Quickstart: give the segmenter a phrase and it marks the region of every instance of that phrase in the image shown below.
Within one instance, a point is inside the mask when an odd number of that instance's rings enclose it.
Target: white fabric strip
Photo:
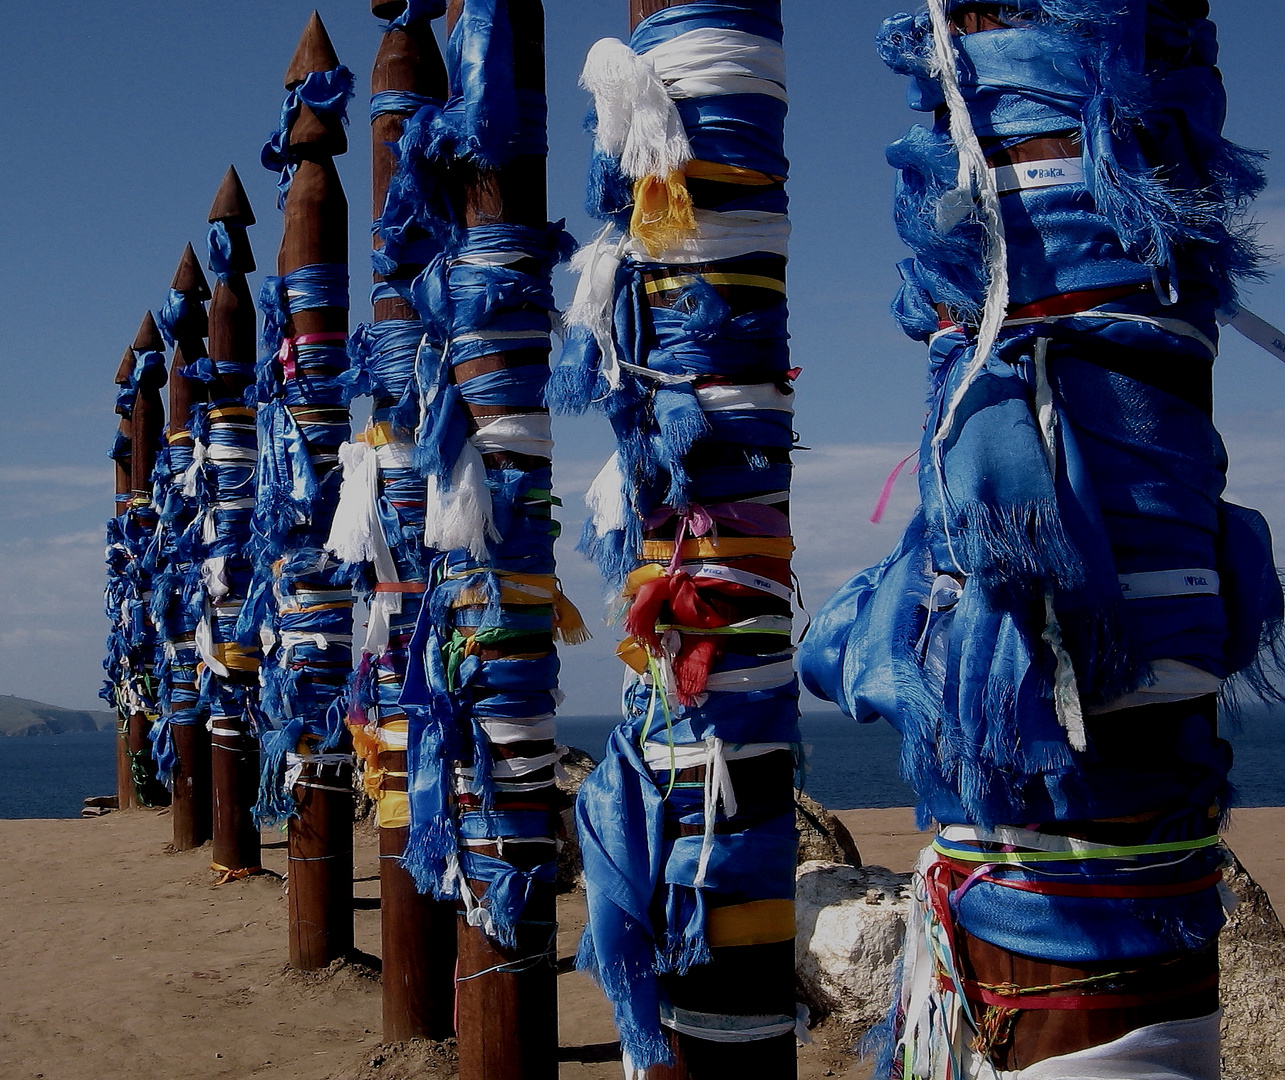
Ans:
[[[552,713],[526,721],[514,721],[484,720],[478,722],[492,744],[503,745],[519,742],[552,740],[555,736],[555,723]]]
[[[487,539],[498,540],[499,534],[495,526],[493,501],[486,483],[486,471],[480,450],[471,442],[465,442],[453,467],[449,489],[443,489],[434,473],[427,476],[425,490],[425,519],[424,538],[426,546],[434,550],[447,551],[459,548],[467,549],[476,560],[485,561],[487,557]]]
[[[783,393],[774,383],[739,385],[713,385],[696,388],[695,394],[702,410],[706,412],[714,412],[738,410],[764,410],[779,411],[793,414],[794,393]]]
[[[496,779],[507,779],[525,776],[553,765],[558,761],[560,754],[556,751],[550,753],[533,757],[518,757],[493,761],[491,767],[491,776]],[[456,773],[461,777],[473,779],[476,773],[472,767],[460,767]]]
[[[649,740],[643,746],[644,761],[652,770],[667,771],[702,767],[708,765],[710,750],[707,742],[675,745]],[[723,744],[722,758],[727,761],[748,759],[783,750],[793,751],[793,745],[784,742],[733,745]]]
[[[350,645],[354,639],[352,635],[316,633],[311,634],[295,631],[287,631],[280,635],[282,650],[280,666],[284,667],[288,666],[293,648],[302,644],[311,644],[322,650],[326,650],[331,645],[337,644]]]
[[[1285,333],[1256,315],[1242,306],[1238,306],[1233,312],[1221,311],[1217,313],[1218,322],[1223,325],[1229,325],[1247,339],[1273,355],[1279,360],[1285,361]]]
[[[1152,681],[1149,685],[1085,711],[1095,715],[1143,705],[1183,701],[1219,692],[1222,686],[1222,679],[1202,669],[1174,659],[1164,658],[1151,662]]]
[[[314,775],[320,778],[327,767],[337,770],[345,765],[352,766],[354,759],[351,754],[338,754],[330,753],[324,754],[302,755],[292,752],[287,752],[286,757],[287,768],[284,777],[284,784],[287,790],[298,784],[305,766],[310,765],[317,767]],[[306,783],[301,786],[315,787],[325,790],[346,791],[351,790]]]
[[[1031,190],[1070,184],[1080,184],[1085,182],[1085,170],[1081,159],[1077,157],[1027,161],[992,168],[998,193],[1004,195],[1023,190]]]
[[[598,40],[590,49],[580,77],[580,85],[593,95],[597,122],[595,141],[606,155],[619,158],[624,175],[634,180],[647,176],[667,176],[681,169],[692,158],[690,144],[677,109],[651,63],[617,38]]]
[[[1221,1070],[1219,1040],[1221,1015],[1219,1011],[1204,1017],[1164,1022],[1135,1029],[1115,1040],[1068,1054],[1051,1057],[1017,1071],[996,1070],[979,1060],[971,1050],[965,1049],[964,1063],[965,1075],[998,1080],[1176,1080],[1218,1080]]]
[[[480,453],[506,451],[540,457],[550,457],[553,445],[550,420],[548,413],[531,413],[497,417],[479,428],[470,440]]]
[[[783,101],[789,101],[785,89],[785,54],[781,45],[770,39],[736,30],[708,27],[687,32],[660,44],[642,55],[664,83],[669,97],[675,99],[706,97],[747,93],[759,93]]]
[[[788,660],[760,666],[712,673],[707,680],[705,688],[706,692],[750,692],[770,689],[788,684],[795,676],[793,662]]]
[[[757,252],[787,256],[791,224],[787,215],[755,211],[731,211],[723,213],[696,208],[694,215],[697,225],[696,235],[681,241],[676,247],[664,250],[655,256],[650,255],[640,241],[629,239],[625,246],[626,253],[648,263],[687,264],[728,259]]]
[[[938,832],[942,839],[954,843],[967,843],[971,842],[988,843],[1043,852],[1077,852],[1091,856],[1098,850],[1108,849],[1114,846],[1084,840],[1009,826],[997,826],[991,829],[962,825],[947,825],[939,827]]]
[[[408,748],[409,733],[405,730],[389,730],[381,727],[377,729],[376,735],[381,750],[404,750]]]
[[[375,448],[375,452],[380,469],[393,469],[404,470],[413,468],[413,444],[409,442],[395,442],[382,445]]]
[[[753,617],[730,624],[724,627],[706,628],[683,627],[679,624],[657,624],[657,630],[674,630],[695,635],[726,636],[727,632],[760,633],[788,633],[792,631],[792,619],[788,616],[776,616],[766,615]]]
[[[350,563],[372,562],[379,582],[398,582],[396,563],[388,546],[378,512],[379,490],[378,458],[372,447],[363,442],[348,442],[340,446],[339,455],[344,478],[326,547],[342,561]],[[390,594],[399,597],[395,609],[400,612],[400,594]]]
[[[1165,318],[1156,318],[1128,312],[1089,310],[1081,312],[1024,318],[1008,319],[1003,323],[1004,327],[1020,326],[1064,321],[1068,319],[1087,318],[1128,321],[1151,325],[1174,335],[1189,338],[1198,342],[1209,351],[1210,355],[1216,358],[1217,350],[1216,344],[1202,332],[1192,325],[1181,320]]]
[[[550,337],[550,332],[535,330],[523,330],[521,331],[477,331],[459,335],[451,339],[451,345],[470,342],[498,342],[518,340],[538,340],[547,341]]]
[[[669,1006],[662,1012],[661,1023],[676,1032],[705,1041],[720,1043],[739,1043],[763,1040],[794,1032],[798,1018],[781,1015],[741,1015],[705,1013]]]
[[[1214,570],[1198,569],[1177,569],[1119,575],[1121,593],[1124,599],[1141,599],[1172,596],[1195,595],[1218,595],[1220,586],[1219,576]]]
[[[257,460],[257,450],[249,448],[229,446],[220,444],[214,444],[205,447],[203,456],[206,460],[216,462],[234,462],[241,461],[252,462]]]
[[[793,589],[772,579],[735,568],[729,565],[708,563],[684,564],[680,568],[694,578],[707,578],[744,585],[790,602],[795,594]]]
[[[532,257],[529,253],[521,251],[497,251],[493,252],[481,251],[457,257],[451,261],[451,265],[479,265],[483,266],[512,265]]]
[[[206,666],[215,674],[222,678],[228,678],[230,674],[229,669],[217,658],[213,637],[213,631],[210,607],[207,601],[203,614],[199,620],[195,630],[194,641],[197,650]]]
[[[624,480],[619,464],[619,452],[613,453],[591,483],[584,497],[584,502],[590,511],[593,529],[598,536],[603,536],[612,531],[623,529],[626,523],[626,514],[624,492]]]

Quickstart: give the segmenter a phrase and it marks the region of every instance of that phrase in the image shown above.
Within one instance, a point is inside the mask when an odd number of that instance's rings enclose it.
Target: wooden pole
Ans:
[[[795,1014],[794,939],[779,940],[779,932],[765,943],[718,944],[710,927],[713,914],[720,910],[729,915],[740,906],[740,898],[706,890],[711,962],[691,968],[687,975],[662,977],[665,992],[673,1008],[725,1017],[791,1017]],[[795,1032],[737,1042],[707,1040],[669,1030],[668,1035],[675,1061],[672,1066],[654,1066],[644,1071],[648,1080],[716,1080],[729,1076],[752,1076],[766,1080],[791,1080],[798,1074]],[[793,806],[794,766],[791,754],[779,752],[726,763],[734,790],[752,794],[757,807]],[[761,287],[721,284],[713,286],[738,313],[779,304],[780,294]],[[725,601],[734,621],[761,615],[791,615],[791,605],[775,598],[753,599],[741,597]],[[736,185],[705,181],[689,187],[695,208],[714,210],[737,193]],[[631,30],[646,18],[661,11],[683,6],[692,0],[628,0]],[[660,268],[645,275],[648,282],[716,270],[713,263]],[[771,255],[762,259],[759,273],[785,284],[785,258]],[[660,309],[681,301],[679,289],[648,289],[650,306]],[[648,540],[675,541],[673,522],[644,534]],[[706,769],[703,765],[683,778],[704,782]],[[778,647],[769,644],[751,651],[770,653]],[[788,514],[788,501],[773,504]]]
[[[186,365],[206,355],[204,339],[208,329],[204,303],[210,296],[209,287],[190,242],[183,252],[170,288],[188,299],[188,314],[171,328],[175,343],[169,378],[169,420],[167,435],[175,484],[181,484],[193,452],[192,407],[206,398],[205,385],[184,375]],[[210,737],[202,718],[195,722],[170,725],[177,762],[171,778],[171,814],[173,846],[180,851],[201,846],[211,838]],[[198,695],[194,622],[187,613],[173,611],[181,606],[181,596],[171,598],[171,612],[180,638],[171,642],[177,652],[171,668],[172,693],[181,693],[195,701]],[[195,515],[194,501],[184,498],[184,506],[171,527],[176,531],[186,528]]]
[[[132,427],[128,409],[117,405],[116,412],[120,417],[116,446],[113,452],[115,479],[115,493],[112,512],[114,517],[128,515],[132,489],[131,479],[130,446]],[[119,695],[115,695],[117,719],[116,760],[118,809],[129,809],[137,806],[128,750],[128,712],[121,707]],[[132,376],[134,365],[133,349],[126,349],[118,368],[114,381],[118,387],[126,386]],[[114,681],[118,673],[113,671],[108,673]]]
[[[304,970],[321,968],[351,951],[353,941],[352,764],[305,762],[294,791],[299,813],[288,822],[290,964]],[[348,264],[347,226],[348,206],[333,158],[348,148],[340,122],[321,118],[304,103],[288,135],[289,154],[298,164],[285,198],[283,234],[276,265],[280,277],[314,264]],[[341,66],[317,12],[312,13],[284,79],[288,91],[300,85],[310,73],[330,71]],[[289,318],[286,334],[292,338],[347,333],[347,307],[325,306],[294,311]],[[333,501],[313,519],[306,544],[319,547],[325,540],[333,510]],[[316,470],[323,486],[337,470],[337,462],[316,454],[310,445]],[[329,420],[346,425],[348,410],[325,406]],[[307,407],[292,408],[298,421],[308,422]],[[306,591],[309,582],[301,578],[295,589]],[[352,750],[348,742],[336,749],[340,754]],[[312,757],[310,746],[301,746],[300,752]]]
[[[129,513],[145,528],[154,529],[156,524],[155,512],[151,509],[153,472],[164,429],[164,405],[160,393],[166,382],[166,375],[163,365],[145,372],[138,387],[131,415],[131,451],[130,464],[132,503]],[[143,806],[163,806],[169,802],[169,794],[157,780],[148,737],[152,722],[146,712],[135,710],[128,716],[126,741],[137,800]],[[149,310],[144,316],[130,349],[136,354],[145,351],[164,352],[165,345],[152,314]],[[152,677],[153,659],[140,657],[141,673],[149,683]],[[155,706],[154,694],[150,694],[148,705]]]
[[[210,385],[209,443],[233,446],[254,441],[254,412],[243,404],[245,392],[252,383],[257,343],[255,309],[245,274],[256,268],[245,230],[256,221],[236,170],[230,166],[213,201],[208,220],[222,225],[231,247],[225,273],[218,274],[209,307],[209,354],[216,374]],[[217,677],[211,736],[212,772],[212,869],[229,879],[260,870],[260,836],[251,814],[259,783],[259,751],[246,714],[246,700],[257,695],[258,650],[239,647],[233,635],[224,633],[216,618],[213,636],[216,647],[221,647],[230,674]],[[236,503],[253,493],[254,462],[242,466],[217,469],[214,495],[216,531],[222,533],[224,519],[239,543],[223,568],[228,590],[220,602],[235,607],[245,599],[251,568],[244,548],[248,538],[248,522]]]
[[[516,949],[505,949],[460,915],[457,1009],[460,1080],[556,1080],[558,1073],[558,1023],[556,969],[551,960],[531,962],[556,938],[555,886],[536,882],[523,914]],[[465,170],[463,199],[464,221],[468,227],[505,223],[542,227],[547,221],[545,157],[521,154],[496,171]],[[507,11],[512,25],[515,80],[518,89],[544,92],[544,12],[541,0],[509,0]],[[550,858],[543,843],[504,845],[489,844],[474,848],[482,854],[502,858],[521,869],[529,869]],[[484,373],[529,362],[530,357],[520,352],[492,354],[454,366],[453,377],[458,384]],[[533,470],[546,467],[549,459],[506,451],[482,455],[487,469]],[[547,787],[525,792],[519,797],[524,805],[545,810],[551,822],[555,821],[560,798],[551,778]],[[517,646],[485,648],[479,653],[483,660],[497,659],[515,652],[552,651],[552,637],[535,646],[531,637],[515,639]],[[472,424],[512,411],[501,406],[474,406],[466,402]],[[447,24],[453,27],[461,12],[461,0],[451,0]],[[541,743],[527,743],[533,755],[544,751]],[[480,897],[486,888],[473,882],[474,893]]]
[[[454,905],[420,893],[401,860],[410,832],[400,816],[384,814],[384,798],[376,796],[380,806],[380,871],[382,966],[382,1029],[385,1042],[416,1038],[445,1039],[454,1034],[456,935]],[[385,30],[372,68],[371,93],[403,91],[442,101],[447,93],[446,72],[428,17]],[[408,111],[381,112],[372,117],[372,207],[375,220],[381,217],[396,162],[389,145],[399,140]],[[378,754],[384,789],[400,807],[406,801],[407,751],[385,747]],[[418,319],[413,307],[399,296],[378,298],[373,303],[375,323]],[[406,0],[372,0],[371,13],[385,19],[395,19],[406,11]],[[399,682],[405,681],[405,653],[398,649],[390,658]],[[408,620],[422,603],[410,592],[402,597],[403,616]],[[379,723],[405,725],[404,714],[380,710]],[[394,406],[396,401],[376,399],[374,407],[377,416]],[[412,277],[421,267],[401,266],[399,277]],[[409,448],[414,439],[410,433],[393,432]],[[377,230],[372,239],[376,250],[384,246]]]

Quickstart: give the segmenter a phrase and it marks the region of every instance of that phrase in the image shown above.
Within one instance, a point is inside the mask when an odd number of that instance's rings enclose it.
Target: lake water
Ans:
[[[0,818],[51,818],[79,816],[83,797],[115,792],[114,733],[110,731],[27,737],[0,738]],[[898,777],[898,737],[887,724],[858,725],[836,714],[807,714],[802,721],[804,741],[809,750],[805,790],[824,805],[834,808],[887,807],[913,805],[913,793]],[[1242,806],[1285,806],[1285,710],[1261,711],[1246,716],[1239,730],[1228,735],[1236,754],[1232,777]],[[600,758],[605,741],[616,720],[608,717],[572,717],[559,719],[559,740]]]

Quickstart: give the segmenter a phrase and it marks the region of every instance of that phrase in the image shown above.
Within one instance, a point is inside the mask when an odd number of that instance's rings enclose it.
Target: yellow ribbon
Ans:
[[[715,162],[699,160],[691,160],[684,168],[685,176],[692,178],[750,186],[768,186],[783,182],[784,178],[742,167]]]
[[[779,558],[789,558],[794,550],[793,540],[787,537],[705,537],[683,540],[680,557],[684,560],[708,558],[733,558],[755,556]],[[669,563],[673,556],[674,541],[644,540],[642,546],[642,560]]]
[[[794,901],[777,899],[753,901],[736,905],[709,908],[706,917],[706,936],[710,947],[757,945],[782,942],[792,939],[796,932]]]
[[[563,593],[557,576],[489,571],[500,579],[501,603],[514,606],[529,605],[553,605],[553,626],[558,640],[569,645],[581,644],[591,637],[580,612]],[[489,601],[485,587],[471,586],[462,590],[454,600],[453,607],[485,606]],[[454,577],[471,576],[472,571]]]
[[[665,177],[647,176],[635,181],[633,193],[634,202],[629,228],[630,235],[641,242],[651,257],[656,257],[664,250],[694,236],[697,230],[692,200],[682,173],[674,172]]]

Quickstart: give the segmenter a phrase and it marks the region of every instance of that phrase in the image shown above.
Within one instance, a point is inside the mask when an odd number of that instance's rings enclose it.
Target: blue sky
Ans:
[[[198,4],[79,0],[46,7],[5,1],[0,58],[0,367],[10,399],[0,431],[0,691],[74,707],[93,707],[102,675],[102,525],[111,503],[112,375],[146,308],[159,308],[185,242],[204,252],[205,214],[227,164],[240,170],[260,222],[250,233],[261,268],[272,269],[280,233],[272,176],[258,165],[259,146],[276,123],[286,65],[313,5],[295,0],[230,0]],[[904,81],[882,68],[871,45],[878,23],[902,5],[882,0],[785,0],[791,102],[788,136],[794,233],[789,281],[795,363],[802,368],[796,425],[807,451],[796,456],[794,515],[804,599],[812,609],[842,580],[885,555],[915,502],[913,477],[904,475],[882,525],[867,522],[883,478],[916,442],[923,414],[923,359],[920,347],[902,337],[887,314],[902,251],[891,225],[891,176],[882,149],[916,119],[904,105]],[[1285,254],[1285,30],[1250,0],[1215,0],[1229,100],[1228,136],[1277,155],[1257,214],[1269,243]],[[547,0],[550,115],[550,211],[583,240],[593,227],[581,210],[589,143],[581,128],[587,100],[575,83],[586,50],[600,36],[626,36],[626,0]],[[1262,509],[1285,538],[1285,502],[1279,481],[1285,368],[1230,334],[1217,371],[1217,414],[1233,458],[1229,497]],[[339,163],[352,208],[354,320],[364,318],[369,191],[365,88],[379,33],[365,0],[348,0],[319,8],[341,59],[359,75],[349,154]],[[565,586],[598,630],[594,641],[563,656],[568,713],[613,712],[620,680],[613,631],[600,625],[596,573],[566,546],[560,557]],[[604,420],[594,417],[555,420],[557,482],[568,536],[578,535],[583,512],[578,496],[612,448]],[[1247,294],[1259,315],[1285,326],[1285,289],[1278,274]],[[559,293],[566,297],[571,280],[560,272]]]

